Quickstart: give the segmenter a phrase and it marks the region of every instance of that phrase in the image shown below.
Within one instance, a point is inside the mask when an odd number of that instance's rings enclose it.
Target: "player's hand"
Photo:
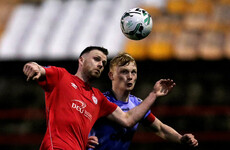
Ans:
[[[37,63],[33,62],[28,62],[30,63],[26,63],[24,66],[23,71],[24,73],[27,77],[27,81],[29,81],[32,77],[32,80],[36,80],[40,78],[41,76],[41,71],[40,67]]]
[[[98,142],[98,138],[95,136],[90,136],[89,138],[88,136],[87,148],[95,148],[95,144],[96,145],[100,144]]]
[[[154,86],[153,91],[156,95],[157,97],[162,96],[164,96],[168,94],[168,92],[170,92],[175,85],[176,85],[173,80],[169,79],[160,79],[159,82],[158,80]]]
[[[198,146],[198,142],[195,138],[194,135],[190,134],[184,134],[181,138],[180,140],[182,144],[184,144],[194,147]]]

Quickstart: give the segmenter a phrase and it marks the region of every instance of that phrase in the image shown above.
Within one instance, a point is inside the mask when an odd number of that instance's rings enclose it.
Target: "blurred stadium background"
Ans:
[[[230,63],[230,0],[0,0],[0,103],[0,150],[31,150],[38,149],[45,131],[45,113],[44,94],[41,88],[34,82],[27,83],[22,71],[23,65],[29,61],[36,61],[42,65],[54,65],[64,67],[71,73],[75,73],[77,69],[77,58],[82,49],[90,45],[98,45],[109,49],[109,60],[119,52],[126,51],[136,58],[138,65],[138,79],[136,87],[133,93],[141,98],[145,97],[152,88],[153,84],[160,78],[172,78],[177,84],[173,91],[167,96],[156,101],[152,111],[160,120],[169,125],[181,133],[193,133],[199,141],[199,146],[196,150],[210,150],[223,149],[229,147],[230,139],[230,73],[229,69]],[[131,41],[124,37],[120,30],[120,18],[125,11],[134,7],[140,7],[145,9],[152,15],[154,22],[152,33],[146,39],[139,41]],[[166,142],[153,135],[152,131],[141,126],[133,139],[131,150],[159,149],[164,150],[187,150],[185,146]],[[102,91],[110,88],[110,82],[107,76],[108,67],[102,75],[102,77],[93,84]]]

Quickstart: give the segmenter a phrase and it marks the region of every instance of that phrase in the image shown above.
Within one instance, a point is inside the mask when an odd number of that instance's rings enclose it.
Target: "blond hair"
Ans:
[[[130,55],[127,53],[121,53],[119,54],[113,58],[110,62],[109,70],[110,69],[111,70],[116,66],[120,66],[118,67],[127,65],[131,62],[133,62],[135,65],[136,67],[136,62],[134,58]]]

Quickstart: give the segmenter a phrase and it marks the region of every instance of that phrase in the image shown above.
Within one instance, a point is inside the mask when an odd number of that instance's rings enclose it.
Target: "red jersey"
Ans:
[[[40,150],[63,149],[68,150],[81,150],[86,149],[87,142],[89,133],[96,120],[101,117],[112,113],[118,106],[108,101],[104,95],[97,89],[92,87],[86,83],[76,76],[69,73],[63,68],[56,67],[52,66],[52,67],[45,68],[46,72],[46,80],[38,82],[42,87],[45,91],[46,115],[47,125],[47,129],[43,140],[41,145]]]

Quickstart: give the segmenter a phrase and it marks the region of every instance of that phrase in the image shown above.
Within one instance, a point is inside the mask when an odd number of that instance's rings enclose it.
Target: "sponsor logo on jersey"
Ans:
[[[75,88],[76,89],[77,89],[77,85],[73,83],[71,83],[71,86]]]
[[[82,114],[91,121],[92,120],[92,116],[88,111],[87,112],[85,108],[87,107],[86,103],[82,102],[84,101],[78,100],[72,100],[72,108],[76,110]]]
[[[97,98],[93,95],[92,94],[92,99],[95,104],[99,103],[98,102]]]
[[[140,102],[144,101],[142,99],[138,98],[136,99]]]
[[[122,108],[122,112],[123,110],[125,112],[131,110],[128,108]]]

